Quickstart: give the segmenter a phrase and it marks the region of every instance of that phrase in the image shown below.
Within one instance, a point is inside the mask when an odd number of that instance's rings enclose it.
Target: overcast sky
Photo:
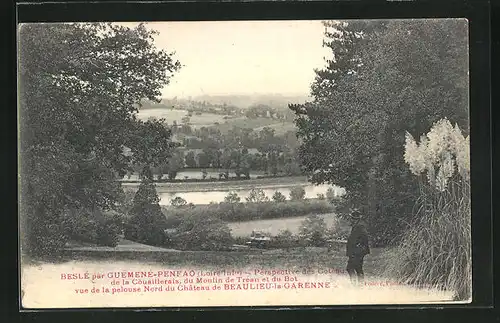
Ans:
[[[176,52],[175,56],[184,66],[173,78],[170,85],[163,90],[163,97],[184,97],[204,94],[215,95],[227,94],[280,93],[286,95],[308,95],[310,86],[314,76],[313,69],[324,66],[324,58],[329,53],[322,45],[324,28],[320,21],[254,21],[218,22],[148,22],[147,27],[161,32],[156,38],[156,44],[160,48]]]

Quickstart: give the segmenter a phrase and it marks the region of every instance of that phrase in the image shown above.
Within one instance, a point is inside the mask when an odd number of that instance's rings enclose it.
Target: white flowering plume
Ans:
[[[406,132],[406,140],[404,158],[412,173],[416,175],[421,175],[425,173],[428,180],[431,185],[442,191],[446,189],[449,179],[457,172],[464,179],[468,180],[470,172],[470,159],[469,136],[464,137],[458,126],[453,127],[449,121],[445,118],[435,123],[428,133],[420,137],[420,143],[416,142],[410,133]]]

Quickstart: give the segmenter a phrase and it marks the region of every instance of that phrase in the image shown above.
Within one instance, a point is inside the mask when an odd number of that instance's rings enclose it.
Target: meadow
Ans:
[[[298,268],[303,269],[328,268],[345,269],[346,263],[345,250],[341,247],[329,251],[325,248],[317,247],[297,247],[286,250],[282,249],[270,249],[227,251],[182,251],[165,249],[148,246],[152,250],[125,250],[117,251],[107,247],[92,248],[78,247],[65,249],[53,263],[65,263],[69,261],[89,261],[113,263],[122,261],[131,262],[137,262],[145,264],[158,264],[165,267],[185,267],[208,270],[235,269],[241,269],[250,267],[261,268]],[[387,263],[387,255],[392,250],[385,248],[372,248],[371,253],[365,259],[364,269],[367,275],[382,277]],[[29,260],[30,264],[37,265],[44,262]]]
[[[225,133],[234,127],[245,128],[250,128],[260,130],[264,127],[270,127],[276,130],[276,134],[284,134],[286,131],[295,129],[295,125],[291,121],[282,122],[278,122],[274,119],[260,117],[256,118],[238,117],[227,117],[225,120],[225,116],[217,114],[207,113],[203,113],[199,115],[193,113],[189,120],[190,125],[196,128],[213,126],[217,125],[218,129],[223,133]],[[142,120],[146,120],[150,118],[165,118],[170,125],[176,120],[177,124],[182,124],[182,119],[188,114],[188,110],[166,109],[161,109],[156,108],[152,109],[148,109],[140,110],[137,116]]]
[[[144,110],[140,110],[137,115],[139,119],[144,120],[151,118],[155,118],[159,119],[162,118],[166,119],[169,124],[171,124],[175,121],[179,124],[181,124],[184,117],[188,114],[188,110],[166,109],[146,109]],[[197,127],[206,126],[213,126],[216,122],[221,123],[225,121],[222,115],[215,114],[209,113],[204,113],[200,115],[193,114],[190,118],[190,124]]]

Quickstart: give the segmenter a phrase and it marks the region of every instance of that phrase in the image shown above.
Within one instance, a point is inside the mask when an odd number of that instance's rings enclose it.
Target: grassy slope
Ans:
[[[329,252],[324,248],[298,248],[290,250],[273,250],[257,252],[241,251],[234,252],[224,251],[213,252],[207,251],[153,251],[149,252],[139,251],[106,252],[94,251],[77,251],[68,250],[63,253],[60,261],[73,260],[79,260],[106,261],[110,262],[126,260],[144,263],[158,263],[165,267],[184,267],[222,270],[220,269],[257,268],[329,268],[344,269],[347,262],[344,248],[340,247]],[[365,257],[365,274],[378,276],[382,274],[387,262],[386,254],[389,250],[381,248],[373,248],[371,254]]]
[[[152,117],[157,118],[164,118],[171,125],[175,120],[178,124],[182,124],[182,118],[186,116],[187,112],[186,110],[154,109],[141,110],[138,115],[139,119],[146,120]],[[200,115],[193,114],[190,118],[190,123],[194,126],[208,126],[212,125],[216,122],[222,123],[224,122],[223,115],[214,114],[208,113],[204,113]]]
[[[246,267],[261,268],[329,268],[344,269],[346,265],[345,248],[339,245],[328,252],[325,248],[296,248],[288,250],[277,249],[273,250],[245,251],[235,251],[231,252],[223,251],[179,251],[154,247],[141,244],[122,239],[117,248],[97,247],[87,244],[72,243],[66,251],[62,253],[60,261],[73,260],[138,261],[142,263],[159,263],[163,266],[181,267],[186,266],[193,268],[214,269],[234,269]],[[384,248],[372,248],[371,254],[365,257],[365,272],[369,275],[382,275],[388,259],[387,255],[391,250]],[[238,224],[251,227],[262,221],[246,221]],[[346,223],[341,222],[340,226],[345,230]],[[289,219],[281,219],[277,221],[285,221]]]

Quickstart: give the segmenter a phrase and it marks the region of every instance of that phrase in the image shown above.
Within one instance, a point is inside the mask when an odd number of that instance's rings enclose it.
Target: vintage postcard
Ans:
[[[469,303],[472,299],[471,228],[469,138],[469,80],[468,23],[466,19],[393,19],[389,20],[312,20],[167,22],[25,23],[18,26],[19,211],[21,304],[23,309],[161,307],[191,307]]]

